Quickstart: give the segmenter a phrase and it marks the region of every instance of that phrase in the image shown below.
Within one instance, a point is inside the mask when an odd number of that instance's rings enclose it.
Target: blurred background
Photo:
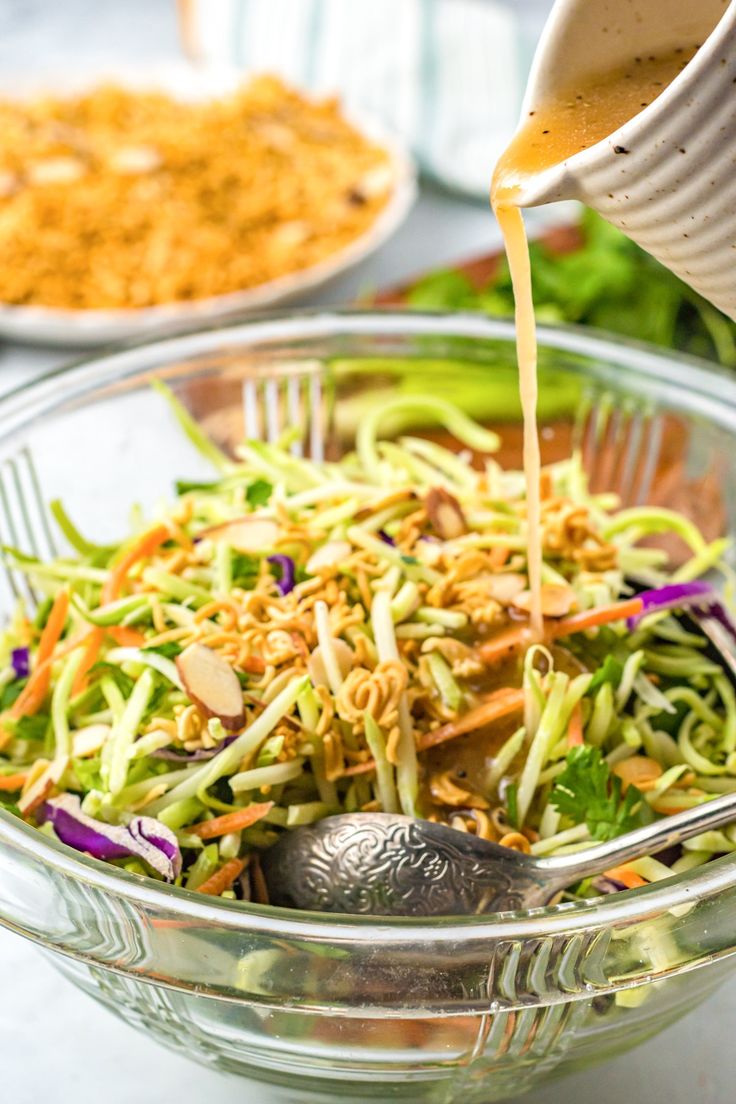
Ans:
[[[374,0],[369,4],[330,0],[177,0],[0,0],[0,94],[21,102],[41,89],[57,98],[106,80],[159,85],[184,99],[211,90],[231,89],[265,73],[277,75],[306,98],[338,97],[339,109],[368,134],[379,133],[392,143],[394,185],[382,215],[342,253],[323,243],[331,278],[317,277],[295,253],[289,302],[302,306],[378,301],[432,309],[467,309],[509,315],[513,308],[508,272],[499,256],[500,236],[487,202],[493,163],[516,126],[533,51],[553,0]],[[568,204],[527,212],[534,253],[535,298],[541,319],[585,324],[683,350],[736,367],[736,327],[606,224]],[[211,301],[178,304],[177,311],[128,312],[122,324],[95,324],[91,311],[67,311],[60,319],[48,316],[40,286],[11,300],[0,285],[0,387],[10,387],[90,346],[141,334],[162,320],[184,325],[221,318],[223,310]],[[74,182],[56,182],[62,214],[40,205],[31,222],[22,208],[37,193],[17,188],[11,139],[0,152],[0,251],[10,258],[8,243],[15,244],[14,211],[22,211],[28,262],[40,260],[59,220],[71,221]],[[241,310],[280,305],[287,298],[268,281],[234,305]],[[64,254],[82,264],[84,248],[101,233],[98,224],[79,226]],[[179,244],[162,244],[160,233],[154,247],[172,273],[184,252]],[[180,149],[179,160],[195,180],[207,151]],[[230,234],[225,222],[219,228],[231,257],[253,248],[249,240]],[[69,171],[69,148],[52,149],[51,180],[59,170]],[[287,243],[305,232],[300,218],[275,227]],[[164,189],[143,204],[166,211],[174,200]],[[7,262],[19,271],[28,267],[21,252]],[[152,172],[153,188],[169,167],[165,162]],[[132,181],[127,197],[135,204],[137,183]],[[126,121],[119,119],[120,141],[125,141]],[[415,200],[411,162],[419,176]],[[290,166],[287,176],[298,178],[299,166]]]
[[[496,253],[501,241],[487,202],[494,160],[515,127],[533,49],[552,0],[377,0],[370,4],[345,3],[341,0],[79,0],[0,0],[0,90],[13,97],[66,89],[71,81],[86,84],[124,74],[157,81],[161,73],[191,67],[192,80],[248,77],[265,72],[278,74],[292,85],[318,95],[338,95],[347,110],[381,125],[407,147],[422,173],[419,196],[405,220],[375,251],[371,248],[359,265],[316,293],[306,291],[296,298],[300,305],[354,302],[409,283],[419,274]],[[75,351],[74,332],[62,333],[64,348],[56,348],[34,318],[28,327],[21,318],[22,352],[17,346],[18,328],[6,334],[11,343],[0,346],[1,387],[22,382],[31,372],[60,363]],[[558,221],[561,215],[547,211],[531,216],[535,225]],[[41,248],[48,226],[35,238],[34,247]]]

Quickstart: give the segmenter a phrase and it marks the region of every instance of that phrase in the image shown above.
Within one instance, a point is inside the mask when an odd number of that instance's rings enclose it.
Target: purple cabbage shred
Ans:
[[[79,796],[67,793],[45,802],[36,816],[40,823],[50,822],[59,840],[78,851],[83,852],[103,861],[133,857],[139,858],[167,881],[173,881],[182,870],[182,857],[176,836],[166,825],[150,816],[134,816],[128,824],[123,826],[110,825],[82,813]]]
[[[11,664],[15,673],[15,677],[19,679],[28,677],[30,673],[30,652],[28,647],[20,647],[12,650],[11,655]]]
[[[638,597],[642,599],[643,607],[641,612],[627,619],[627,627],[631,630],[635,629],[644,617],[652,613],[673,609],[686,610],[707,604],[716,598],[716,593],[711,584],[701,580],[696,580],[692,582],[667,584],[661,587],[641,592]]]
[[[277,587],[281,594],[285,595],[291,592],[294,588],[296,579],[294,562],[292,558],[284,554],[275,554],[267,558],[270,564],[277,566],[281,569],[281,577],[276,582]]]

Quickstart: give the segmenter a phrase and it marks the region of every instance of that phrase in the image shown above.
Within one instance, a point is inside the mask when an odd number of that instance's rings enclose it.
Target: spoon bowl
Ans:
[[[569,885],[628,861],[663,850],[736,819],[736,793],[731,793],[602,843],[566,855],[538,858],[438,823],[395,814],[379,813],[340,814],[288,833],[261,858],[271,902],[285,907],[325,912],[376,915],[441,916],[516,911],[547,905]]]

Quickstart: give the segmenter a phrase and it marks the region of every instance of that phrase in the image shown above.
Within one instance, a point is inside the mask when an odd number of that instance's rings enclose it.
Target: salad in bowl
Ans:
[[[177,483],[170,500],[120,541],[107,545],[80,531],[59,500],[52,514],[75,553],[48,562],[6,544],[3,555],[44,597],[33,613],[21,602],[1,638],[0,795],[5,807],[49,837],[100,860],[204,895],[268,903],[259,857],[286,832],[340,812],[385,812],[427,818],[532,855],[561,855],[736,790],[736,700],[731,679],[698,625],[704,610],[730,628],[730,616],[705,574],[731,575],[723,560],[725,540],[706,541],[692,522],[666,507],[619,507],[613,494],[590,492],[579,455],[551,464],[542,474],[543,634],[530,636],[524,479],[494,460],[499,438],[442,397],[395,397],[372,409],[359,425],[354,449],[338,460],[305,459],[289,431],[278,441],[243,440],[232,459],[220,451],[169,389],[156,382],[184,429],[213,467],[212,479]],[[588,897],[642,886],[694,868],[734,847],[729,830],[702,834],[669,854],[632,861],[570,888],[569,896]],[[382,427],[405,417],[428,417],[461,444],[461,452],[422,436],[382,437]],[[681,553],[672,564],[672,537]]]

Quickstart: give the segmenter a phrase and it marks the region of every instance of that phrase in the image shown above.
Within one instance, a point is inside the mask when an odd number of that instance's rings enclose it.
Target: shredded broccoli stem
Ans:
[[[125,785],[127,777],[130,752],[135,740],[137,732],[155,686],[155,677],[151,669],[146,669],[138,679],[126,704],[124,711],[115,726],[111,738],[112,752],[109,765],[108,790],[113,796],[118,795]]]
[[[20,606],[0,636],[1,778],[34,777],[48,770],[59,793],[79,794],[83,814],[119,826],[138,816],[153,822],[152,840],[172,832],[185,866],[177,883],[195,890],[230,859],[248,859],[287,832],[338,812],[418,815],[495,838],[507,824],[526,833],[534,855],[562,854],[736,789],[736,692],[712,645],[712,622],[702,610],[655,609],[633,629],[611,618],[640,585],[655,589],[717,573],[725,580],[726,605],[736,580],[726,539],[706,542],[689,519],[659,506],[620,510],[613,494],[590,494],[579,455],[546,469],[544,585],[562,590],[572,613],[587,618],[589,629],[552,639],[553,614],[539,643],[527,647],[520,593],[526,586],[523,474],[502,469],[489,455],[498,439],[436,394],[407,393],[364,409],[351,453],[330,462],[300,457],[292,430],[277,441],[245,441],[230,459],[215,446],[164,384],[158,388],[198,451],[215,466],[214,478],[177,483],[174,503],[157,506],[155,522],[133,508],[128,537],[108,547],[82,536],[58,500],[51,511],[72,551],[47,563],[7,546],[4,555],[45,599],[33,618]],[[673,867],[646,858],[634,868],[649,882],[736,848],[735,826],[693,840]],[[673,532],[687,543],[690,559],[672,571],[666,551],[639,546],[643,537]],[[410,435],[414,426],[446,430],[475,453],[472,461],[431,439]],[[199,672],[179,659],[195,643],[213,651]],[[225,816],[215,843],[194,825]],[[144,874],[147,866],[135,855],[123,865]],[[588,881],[572,891],[582,895],[596,891]],[[642,775],[641,794],[625,785]],[[238,883],[223,894],[239,897]]]
[[[71,754],[71,737],[68,719],[68,712],[70,703],[71,689],[79,667],[82,656],[81,652],[77,649],[67,659],[54,689],[51,706],[51,714],[55,744],[55,757],[59,762],[68,759]]]
[[[399,802],[394,777],[394,769],[386,755],[386,746],[384,736],[372,715],[366,711],[364,718],[366,740],[376,765],[376,786],[378,798],[383,812],[393,813],[399,811]]]

